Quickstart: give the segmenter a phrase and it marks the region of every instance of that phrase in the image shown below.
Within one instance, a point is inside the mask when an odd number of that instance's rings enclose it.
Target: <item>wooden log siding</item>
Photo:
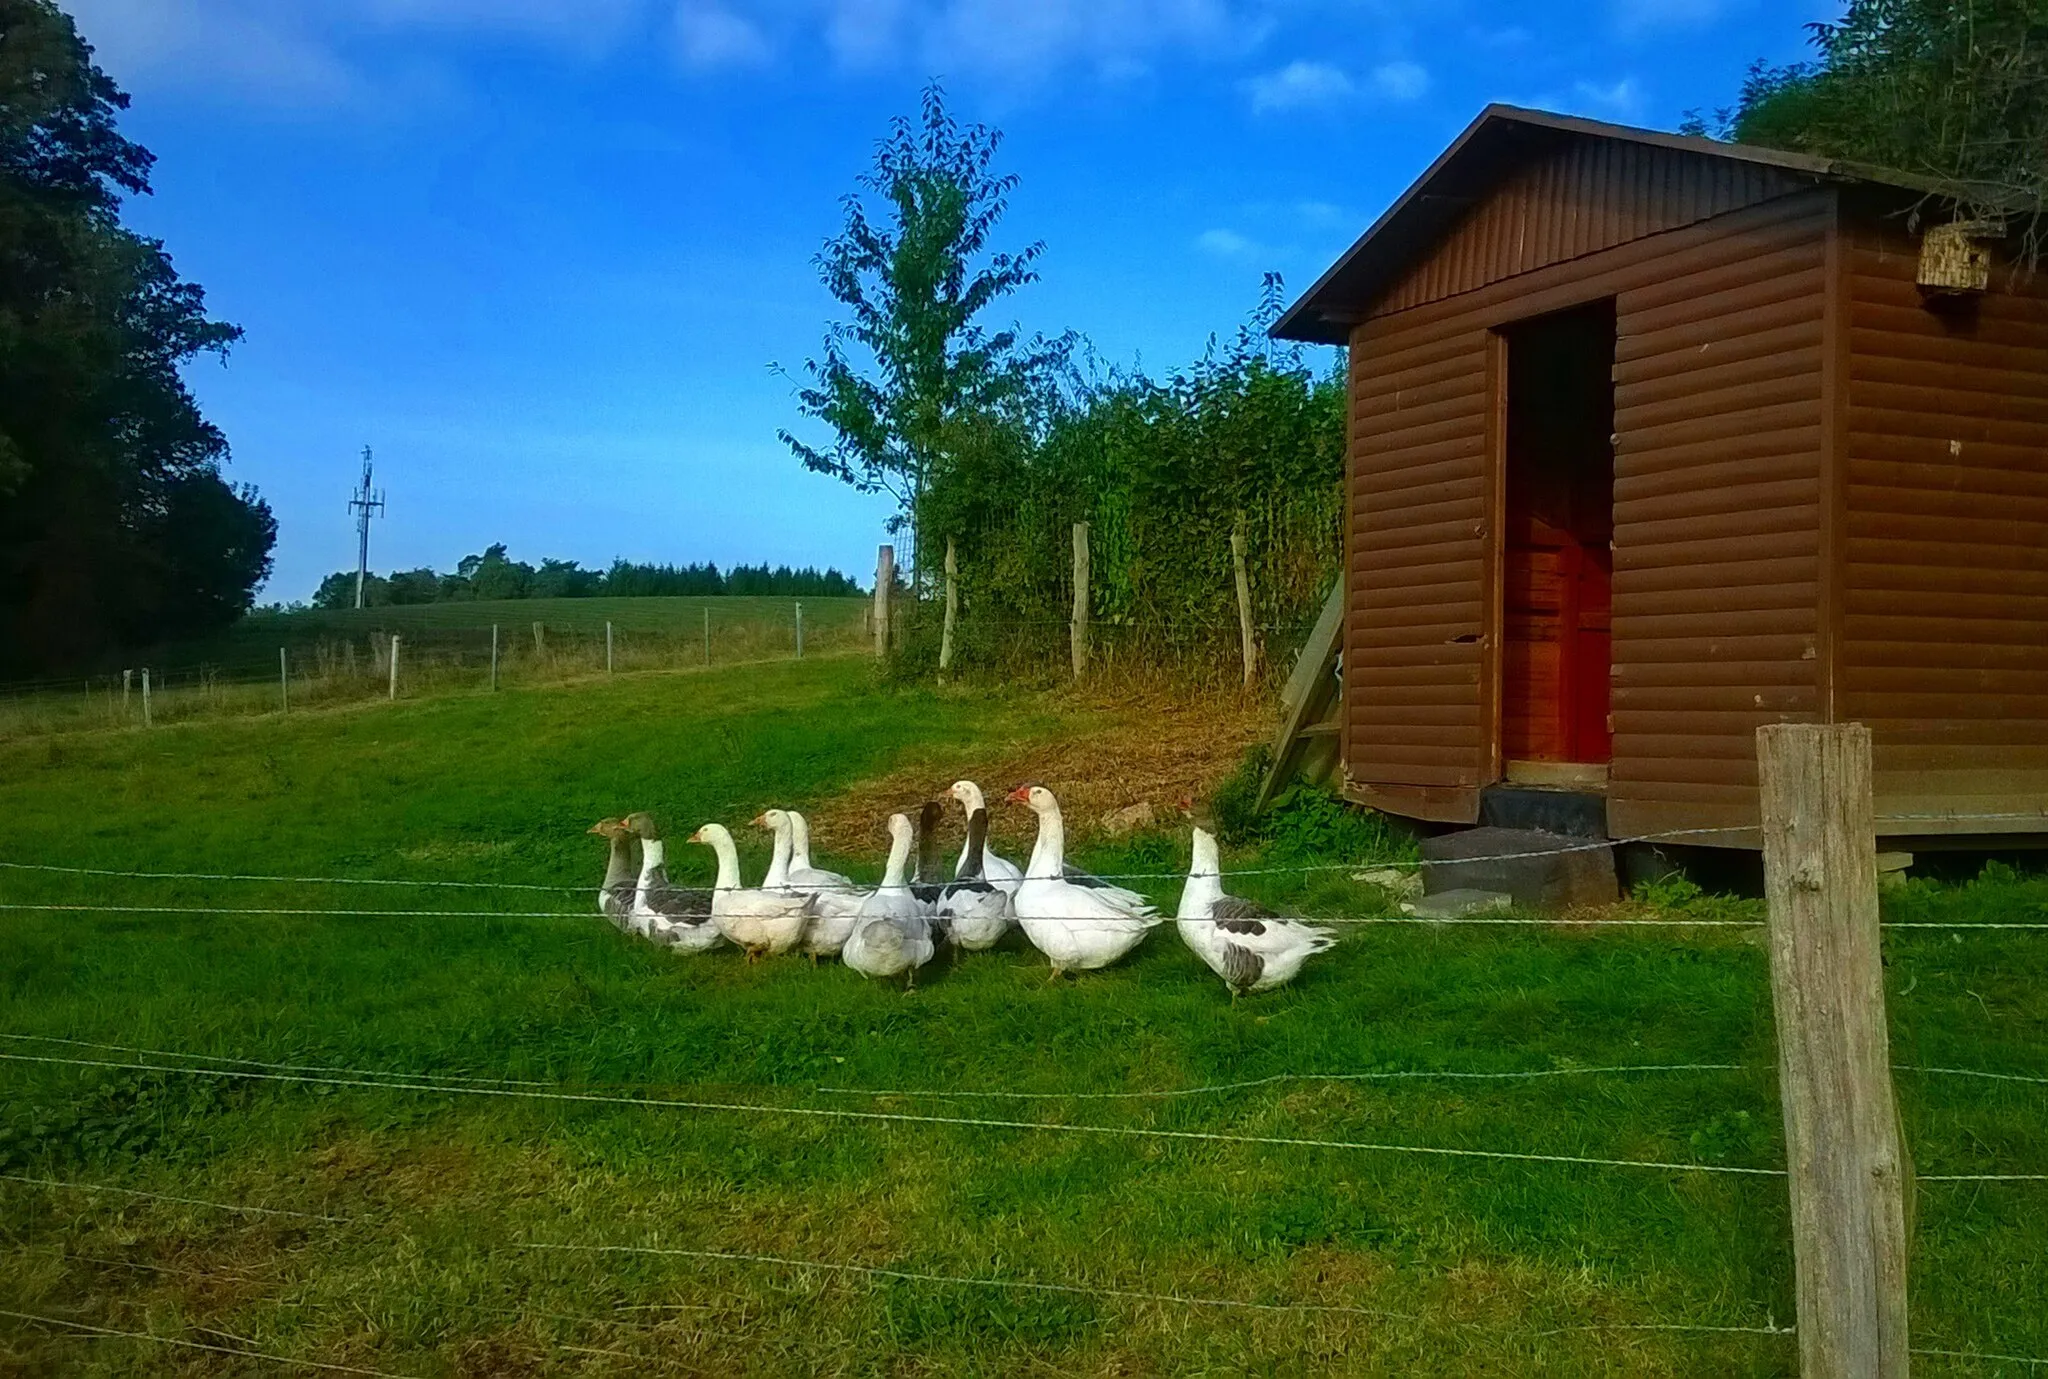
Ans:
[[[1705,825],[1754,827],[1757,803],[1753,734],[1759,724],[1818,713],[1825,301],[1833,193],[1809,189],[1669,228],[1659,215],[1626,222],[1653,228],[1641,237],[1396,311],[1384,305],[1429,296],[1416,282],[1451,283],[1430,257],[1415,266],[1351,334],[1348,567],[1354,602],[1346,633],[1344,755],[1352,797],[1421,818],[1474,822],[1480,788],[1497,778],[1494,570],[1498,474],[1493,459],[1498,389],[1494,331],[1516,321],[1612,296],[1618,304],[1614,682],[1615,770],[1609,786],[1610,828],[1619,833]],[[1728,201],[1703,194],[1684,204],[1708,213]],[[1749,196],[1779,175],[1766,169]]]
[[[2048,796],[2048,400],[2040,381],[2048,371],[2048,276],[1994,273],[1991,290],[1975,301],[1930,311],[1914,284],[1919,245],[1897,222],[1866,210],[1849,222],[1842,268],[1848,340],[1843,429],[1847,439],[1838,557],[1842,567],[1835,713],[1874,729],[1877,814],[2016,813],[2036,819],[1880,822],[1880,831],[1895,834],[2039,832],[2041,801]]]

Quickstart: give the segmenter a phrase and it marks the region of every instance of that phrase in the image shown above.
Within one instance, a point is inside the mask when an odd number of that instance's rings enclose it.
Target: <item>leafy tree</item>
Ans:
[[[243,612],[269,570],[276,523],[255,491],[221,480],[226,438],[200,415],[179,368],[202,352],[224,355],[241,331],[206,315],[202,289],[179,278],[163,246],[120,225],[122,199],[149,192],[150,153],[118,134],[116,119],[129,101],[97,67],[70,19],[49,0],[0,0],[0,664],[52,666],[86,660],[112,647],[213,630]]]
[[[815,260],[824,284],[850,317],[829,326],[821,357],[807,362],[797,396],[800,412],[827,424],[836,435],[830,446],[813,446],[784,431],[780,437],[807,469],[837,478],[865,493],[888,492],[900,506],[892,527],[909,529],[914,570],[924,495],[953,455],[952,436],[1018,406],[1063,357],[1067,341],[1021,340],[1015,329],[990,332],[976,320],[997,301],[1036,279],[1042,243],[1012,253],[993,251],[989,243],[1018,179],[992,170],[1001,134],[983,125],[960,126],[946,108],[943,89],[936,82],[924,89],[918,118],[897,117],[876,149],[874,168],[842,202],[846,225]]]
[[[2048,4],[2040,0],[1850,0],[1840,21],[1811,25],[1817,60],[1781,68],[1753,67],[1735,108],[1720,113],[1719,132],[1740,141],[1810,152],[1900,170],[1943,185],[1956,195],[1967,215],[2020,216],[2038,224],[2048,192]]]

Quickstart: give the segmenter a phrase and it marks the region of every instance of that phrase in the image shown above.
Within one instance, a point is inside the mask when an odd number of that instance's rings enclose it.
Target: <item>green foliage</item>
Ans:
[[[216,1080],[153,1073],[123,1072],[64,1087],[56,1099],[16,1102],[0,1125],[0,1171],[14,1172],[80,1162],[105,1163],[173,1153],[191,1143],[199,1122],[228,1110],[233,1102],[246,1100],[246,1089],[237,1091]]]
[[[1811,26],[1818,59],[1786,68],[1752,68],[1735,109],[1720,113],[1720,131],[1741,141],[1853,160],[1929,178],[1952,189],[1967,214],[2040,220],[2048,190],[2048,8],[2038,0],[1850,0],[1840,21]]]
[[[0,673],[80,664],[108,646],[217,629],[245,610],[269,569],[276,522],[254,490],[229,485],[218,472],[228,450],[224,436],[201,416],[179,370],[199,354],[225,354],[240,329],[207,318],[202,289],[179,278],[162,244],[121,225],[122,198],[148,193],[151,155],[115,128],[128,99],[94,64],[72,21],[49,0],[0,0]]]
[[[482,553],[464,557],[453,572],[441,574],[426,568],[383,576],[370,573],[364,581],[364,607],[402,606],[441,602],[617,597],[678,597],[721,596],[807,598],[851,597],[861,593],[858,582],[834,569],[741,564],[722,572],[716,564],[660,565],[615,560],[606,571],[585,570],[577,562],[544,558],[538,569],[524,561],[510,560],[505,543],[495,543]],[[313,608],[335,610],[354,608],[356,575],[345,570],[325,577],[311,598]]]
[[[1008,669],[1064,662],[1072,585],[1072,526],[1090,523],[1091,617],[1104,664],[1167,664],[1205,680],[1237,677],[1239,636],[1232,556],[1232,530],[1243,529],[1255,627],[1271,664],[1299,641],[1319,610],[1340,559],[1345,389],[1341,369],[1317,374],[1292,350],[1275,350],[1263,333],[1278,308],[1279,279],[1269,274],[1260,310],[1229,341],[1165,381],[1114,373],[1049,405],[1039,428],[996,422],[977,427],[955,464],[934,480],[923,508],[929,540],[956,539],[962,619],[957,637],[961,666]],[[934,608],[926,604],[913,635],[934,636]]]
[[[1710,894],[1678,870],[1665,875],[1636,883],[1631,896],[1639,903],[1676,914],[1699,919],[1760,921],[1763,916],[1763,901],[1739,897]]]

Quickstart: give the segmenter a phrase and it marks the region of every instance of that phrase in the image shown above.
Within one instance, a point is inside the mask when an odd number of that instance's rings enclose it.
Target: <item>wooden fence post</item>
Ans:
[[[401,638],[398,634],[393,634],[390,639],[389,668],[389,686],[388,695],[389,699],[395,701],[397,695]]]
[[[948,672],[951,665],[957,617],[957,563],[954,537],[948,536],[944,561],[945,593],[945,607],[938,667],[942,676]]]
[[[280,647],[279,657],[280,671],[280,702],[281,712],[288,712],[289,708],[288,685],[288,664],[286,648]]]
[[[143,667],[141,674],[141,700],[143,721],[145,728],[153,727],[153,721],[151,699],[151,678],[149,668]]]
[[[614,672],[614,647],[613,624],[608,620],[605,625],[606,636],[605,651],[605,666],[608,676]]]
[[[1081,679],[1086,670],[1089,654],[1090,573],[1089,522],[1075,522],[1072,530],[1073,596],[1070,627],[1070,656],[1072,675],[1075,680]]]
[[[1772,991],[1777,1031],[1796,1276],[1797,1324],[1803,1379],[1905,1379],[1908,1369],[1906,1198],[1911,1176],[1893,1095],[1881,960],[1869,730],[1864,725],[1774,724],[1757,729]]]
[[[702,609],[703,619],[703,631],[702,635],[704,658],[704,663],[708,668],[711,663],[711,649],[710,606],[707,602]]]
[[[545,643],[545,631],[543,622],[536,621],[532,625],[532,630],[536,655],[544,655],[546,650]]]
[[[1240,511],[1236,516],[1230,539],[1238,616],[1240,626],[1243,669],[1243,689],[1250,690],[1255,682],[1258,656],[1258,649],[1252,618],[1252,607],[1246,559],[1245,515]]]
[[[122,673],[122,688],[121,709],[124,721],[130,711],[130,692],[132,669],[124,669]]]
[[[491,630],[490,688],[494,693],[499,687],[499,628],[498,624],[493,624]]]
[[[795,657],[800,660],[803,656],[803,614],[801,601],[795,601]]]
[[[879,547],[873,609],[874,653],[877,659],[885,659],[890,649],[891,616],[891,599],[895,575],[894,546],[883,545]]]

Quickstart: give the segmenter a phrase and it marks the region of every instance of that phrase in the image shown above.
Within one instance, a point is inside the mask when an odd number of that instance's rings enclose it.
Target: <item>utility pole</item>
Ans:
[[[371,447],[365,446],[362,451],[363,467],[361,485],[349,501],[349,510],[356,515],[359,540],[359,558],[354,605],[357,610],[364,608],[364,588],[366,580],[371,519],[384,513],[385,503],[383,491],[372,488]]]

